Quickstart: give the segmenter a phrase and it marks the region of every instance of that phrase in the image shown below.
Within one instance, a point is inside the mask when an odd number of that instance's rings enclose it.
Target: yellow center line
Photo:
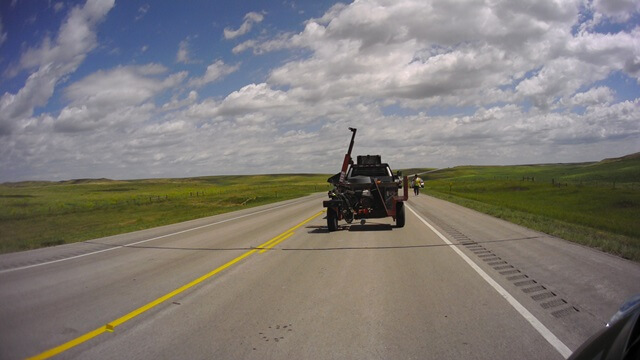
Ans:
[[[106,326],[105,325],[81,336],[64,344],[46,351],[38,355],[28,358],[29,359],[47,359],[67,350],[87,341],[107,331]]]
[[[293,235],[293,231],[297,229],[324,213],[324,210],[317,213],[272,239],[266,242],[259,247],[245,253],[204,275],[147,304],[127,314],[96,329],[63,344],[45,351],[27,359],[47,359],[70,349],[96,337],[106,332],[113,332],[115,328],[175,296],[199,284],[233,265],[239,262],[262,249],[260,252],[263,252],[282,242]]]
[[[273,242],[261,250],[260,249],[260,253],[263,253],[271,249],[276,245],[287,239],[293,235],[293,232],[290,232],[281,237],[277,240]]]
[[[293,234],[293,232],[285,232],[273,238],[261,245],[255,248],[263,250],[266,249],[269,245],[281,239],[281,238],[287,236],[285,235]],[[264,251],[260,251],[261,254]]]
[[[300,223],[277,236],[264,243],[256,248],[260,250],[260,253],[264,253],[267,250],[272,248],[272,247],[285,240],[292,235],[294,231],[312,220],[326,211],[327,210],[322,210],[305,220]]]

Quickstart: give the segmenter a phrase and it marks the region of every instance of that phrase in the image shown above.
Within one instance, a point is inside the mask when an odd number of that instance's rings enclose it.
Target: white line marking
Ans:
[[[152,238],[128,244],[115,246],[111,248],[105,249],[61,259],[30,265],[2,270],[1,269],[0,274],[20,270],[66,261],[96,254],[132,246],[172,236],[220,224],[239,219],[287,206],[299,203],[304,201],[297,201],[284,204],[247,214],[213,223],[200,226]]]
[[[511,295],[500,285],[495,281],[474,262],[422,217],[416,213],[407,203],[405,206],[451,248],[489,284],[504,298],[508,301],[510,305],[524,317],[533,327],[537,331],[566,359],[572,354],[572,351],[546,327],[532,314]]]

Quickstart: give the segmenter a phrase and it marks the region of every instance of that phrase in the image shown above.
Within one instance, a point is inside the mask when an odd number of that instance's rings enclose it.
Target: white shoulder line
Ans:
[[[572,354],[572,351],[545,326],[532,314],[511,295],[500,285],[495,281],[474,262],[422,217],[414,211],[411,207],[406,204],[407,208],[449,246],[453,250],[491,286],[504,298],[508,301],[510,305],[524,317],[533,327],[537,331],[566,359]]]

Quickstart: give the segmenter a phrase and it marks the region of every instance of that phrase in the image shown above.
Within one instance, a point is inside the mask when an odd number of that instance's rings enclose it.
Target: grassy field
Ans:
[[[169,224],[302,196],[315,192],[328,190],[327,175],[289,175],[222,176],[176,179],[159,179],[120,181],[104,179],[75,180],[60,182],[27,182],[0,184],[0,253],[11,252],[80,241]],[[531,228],[640,262],[640,154],[595,163],[506,166],[463,166],[423,174],[427,193]],[[405,175],[426,172],[429,168],[402,169]]]
[[[327,175],[286,175],[223,176],[175,179],[160,179],[121,181],[102,179],[75,180],[60,182],[33,182],[0,184],[0,253],[17,251],[80,241],[159,226],[299,197],[315,192],[328,190]]]
[[[605,160],[595,163],[510,166],[469,166],[446,169],[424,175],[427,193],[522,225],[572,241],[594,247],[636,261],[640,261],[640,156],[636,154],[622,158]]]

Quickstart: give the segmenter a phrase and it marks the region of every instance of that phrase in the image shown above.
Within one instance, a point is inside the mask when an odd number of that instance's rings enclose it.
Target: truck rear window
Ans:
[[[392,176],[388,168],[384,167],[364,167],[362,168],[352,168],[349,173],[348,177],[361,176],[367,176],[371,177],[380,176]]]

